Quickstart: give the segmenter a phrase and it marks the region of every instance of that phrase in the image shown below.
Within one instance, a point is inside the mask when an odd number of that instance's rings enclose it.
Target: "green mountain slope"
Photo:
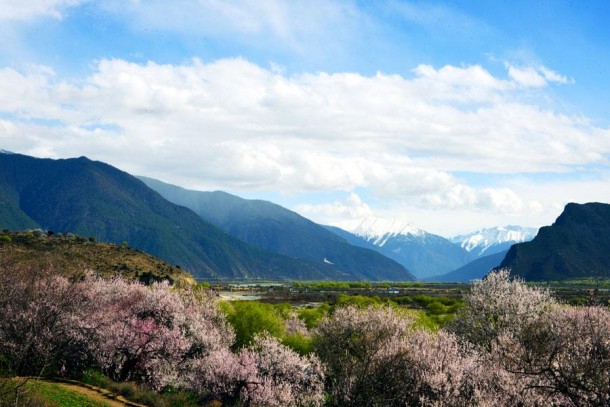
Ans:
[[[352,275],[357,279],[402,281],[415,279],[411,273],[400,264],[368,248],[355,247],[338,235],[292,211],[270,202],[259,200],[248,200],[223,192],[204,192],[188,190],[153,179],[141,177],[139,178],[171,202],[190,208],[205,220],[219,227],[232,236],[263,249],[283,255],[302,259],[323,266],[331,266],[336,269]]]
[[[170,203],[135,177],[106,164],[84,158],[60,160],[39,159],[17,154],[0,154],[0,186],[3,210],[0,214],[0,228],[19,229],[26,227],[39,227],[59,232],[70,232],[84,236],[93,236],[99,241],[118,243],[127,241],[131,247],[148,252],[189,271],[196,277],[261,278],[288,279],[350,279],[354,277],[334,269],[266,252],[229,236],[216,227],[206,222],[189,209]]]
[[[602,203],[577,204],[569,203],[553,225],[541,228],[537,236],[530,242],[517,244],[512,246],[499,268],[510,268],[513,274],[519,275],[528,281],[548,281],[577,279],[589,277],[599,277],[610,278],[610,205]]]

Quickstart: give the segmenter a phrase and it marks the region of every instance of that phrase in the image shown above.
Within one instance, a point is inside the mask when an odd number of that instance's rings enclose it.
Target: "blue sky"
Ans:
[[[610,71],[610,3],[603,1],[574,2],[570,1],[311,1],[119,0],[97,1],[73,0],[0,0],[0,148],[41,157],[61,158],[85,155],[114,165],[129,172],[149,176],[194,189],[223,189],[245,197],[269,199],[320,222],[338,224],[358,217],[375,216],[407,219],[419,227],[444,235],[463,233],[484,226],[511,224],[538,226],[552,223],[567,202],[610,201],[610,82],[606,74]]]

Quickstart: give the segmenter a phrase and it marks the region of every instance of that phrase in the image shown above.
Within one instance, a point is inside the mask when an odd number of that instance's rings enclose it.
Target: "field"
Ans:
[[[460,283],[427,283],[423,282],[401,283],[341,282],[282,282],[268,281],[256,283],[236,282],[217,283],[211,286],[225,299],[242,300],[257,300],[270,303],[279,303],[286,302],[295,306],[312,305],[328,302],[336,302],[341,295],[377,297],[383,301],[395,301],[400,303],[406,297],[412,298],[416,307],[416,298],[427,297],[444,297],[461,300],[468,291],[470,284]],[[585,305],[589,304],[606,305],[610,304],[610,280],[599,280],[590,279],[582,280],[541,283],[531,283],[527,285],[548,288],[559,301],[574,305]]]

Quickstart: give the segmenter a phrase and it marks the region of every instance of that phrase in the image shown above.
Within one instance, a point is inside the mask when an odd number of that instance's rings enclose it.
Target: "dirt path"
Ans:
[[[105,396],[101,393],[99,391],[78,385],[69,383],[53,382],[55,384],[64,388],[77,392],[86,396],[96,401],[104,402],[108,404],[112,407],[124,407],[128,405],[124,402],[120,401],[116,399],[109,398]]]
[[[132,402],[119,395],[117,395],[105,389],[99,387],[72,381],[64,380],[44,379],[30,378],[27,380],[50,383],[84,395],[94,400],[106,403],[112,407],[123,407],[127,406],[132,407],[145,407],[147,406]]]

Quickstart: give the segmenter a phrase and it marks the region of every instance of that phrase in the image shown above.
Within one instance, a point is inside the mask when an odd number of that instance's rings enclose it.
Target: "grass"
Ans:
[[[94,407],[108,407],[111,405],[106,402],[95,400],[80,393],[66,388],[58,384],[36,381],[28,381],[25,385],[26,389],[30,391],[30,397],[38,403],[50,407],[79,407],[83,406]]]
[[[89,370],[84,373],[81,379],[84,383],[105,389],[115,394],[120,395],[133,402],[146,405],[152,407],[194,407],[199,405],[196,395],[191,393],[167,389],[160,393],[148,389],[131,382],[114,382],[97,371]]]

